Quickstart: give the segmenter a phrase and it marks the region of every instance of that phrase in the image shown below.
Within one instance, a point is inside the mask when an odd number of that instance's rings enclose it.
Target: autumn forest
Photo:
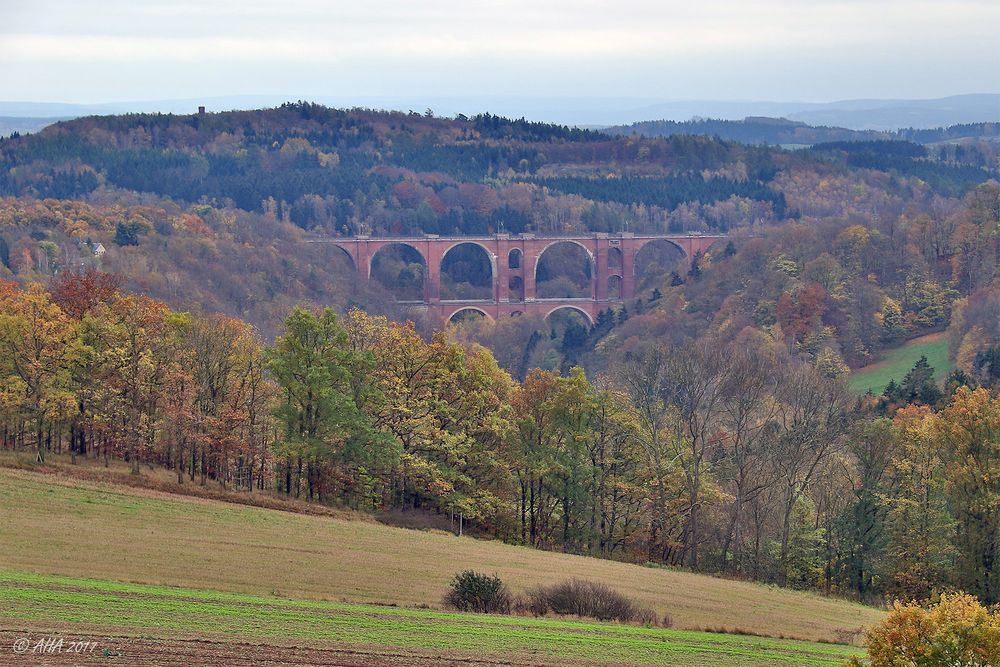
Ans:
[[[278,495],[375,514],[393,512],[461,520],[472,535],[545,549],[762,581],[873,602],[897,598],[925,600],[943,591],[964,590],[991,604],[1000,602],[1000,344],[1000,194],[997,144],[984,141],[914,143],[909,136],[820,144],[799,151],[678,134],[665,137],[618,135],[491,116],[446,118],[296,103],[265,111],[82,118],[0,141],[0,422],[3,449],[127,463],[137,476],[152,467],[169,470],[179,483]],[[364,285],[335,247],[309,240],[358,235],[618,232],[724,232],[728,237],[694,258],[655,253],[637,264],[637,298],[610,303],[595,321],[529,317],[445,323],[396,301],[420,286],[426,267],[403,253],[385,255]],[[940,382],[925,359],[880,393],[851,393],[848,376],[925,333],[946,337],[951,367]],[[567,251],[539,273],[539,294],[568,294],[589,281]],[[465,295],[490,284],[488,263],[471,254],[458,257],[441,283]]]

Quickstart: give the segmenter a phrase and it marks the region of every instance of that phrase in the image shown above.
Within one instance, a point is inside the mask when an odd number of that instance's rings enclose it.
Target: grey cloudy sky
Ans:
[[[620,0],[616,2],[570,0],[354,0],[0,0],[0,100],[95,102],[245,94],[277,94],[291,97],[401,95],[625,96],[651,98],[825,101],[861,97],[933,97],[972,92],[1000,92],[1000,1],[844,0],[766,0],[759,2],[724,0]]]

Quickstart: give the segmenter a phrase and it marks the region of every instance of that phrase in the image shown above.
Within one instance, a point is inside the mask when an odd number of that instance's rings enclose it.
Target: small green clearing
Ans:
[[[922,355],[926,356],[931,367],[935,369],[934,379],[940,381],[950,372],[953,366],[948,357],[948,341],[941,333],[921,337],[908,342],[888,352],[883,360],[855,370],[849,378],[849,386],[852,392],[859,395],[866,393],[870,389],[874,395],[880,395],[892,379],[899,383]]]

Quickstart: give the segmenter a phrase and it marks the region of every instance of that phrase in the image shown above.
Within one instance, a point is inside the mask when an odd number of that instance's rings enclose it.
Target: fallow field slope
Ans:
[[[0,467],[0,568],[57,575],[317,600],[437,606],[453,574],[467,568],[498,573],[516,592],[573,576],[606,582],[661,614],[670,613],[677,628],[742,630],[775,637],[834,641],[882,617],[880,610],[818,595],[670,570],[536,550],[442,533],[395,528],[368,521],[306,515],[175,495]]]

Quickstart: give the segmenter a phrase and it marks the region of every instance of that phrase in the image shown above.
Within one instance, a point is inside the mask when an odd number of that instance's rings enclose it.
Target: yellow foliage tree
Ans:
[[[1000,616],[983,607],[975,597],[965,594],[943,595],[938,603],[926,608],[913,604],[895,603],[887,618],[880,624],[868,630],[867,635],[869,662],[854,658],[847,664],[857,666],[868,664],[872,667],[987,667],[1000,664]]]
[[[0,392],[3,396],[4,407],[8,410],[20,409],[27,420],[34,423],[38,463],[44,462],[44,444],[43,431],[47,422],[59,419],[71,410],[75,399],[71,391],[71,368],[81,353],[82,348],[78,326],[50,298],[48,293],[38,285],[32,285],[25,291],[19,291],[0,296],[0,356],[6,361],[0,369],[4,377],[0,378]]]

